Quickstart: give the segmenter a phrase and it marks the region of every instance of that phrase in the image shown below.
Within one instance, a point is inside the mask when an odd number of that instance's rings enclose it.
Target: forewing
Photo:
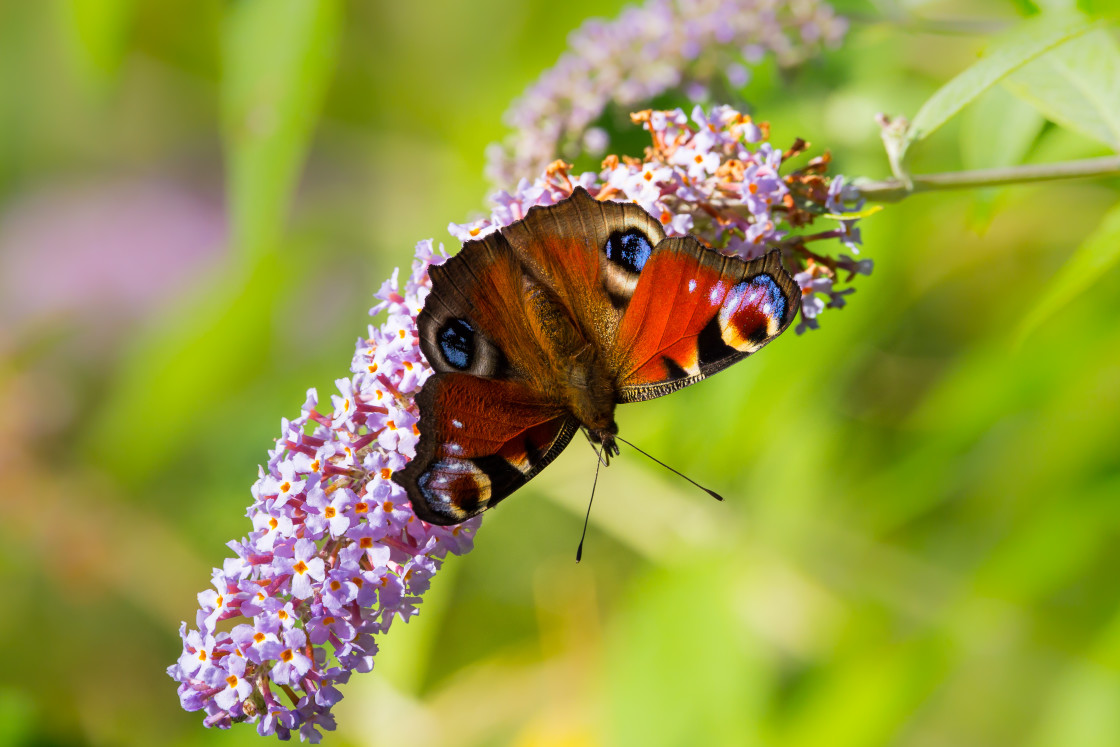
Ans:
[[[636,204],[595,200],[582,188],[577,188],[568,199],[555,205],[531,208],[523,220],[503,229],[503,234],[529,274],[555,296],[570,315],[581,334],[601,350],[606,350],[613,345],[620,322],[652,250],[666,236],[659,222]]]
[[[691,237],[668,239],[656,246],[642,272],[619,329],[610,363],[616,372],[621,402],[643,401],[667,394],[713,374],[762,348],[792,324],[800,304],[800,289],[782,265],[777,250],[750,261],[726,256],[704,247]]]
[[[531,381],[536,386],[549,388],[553,377],[541,348],[548,343],[525,310],[546,291],[526,275],[521,263],[501,233],[494,233],[481,240],[468,242],[459,253],[442,265],[431,267],[432,289],[417,320],[421,350],[436,372],[469,374],[485,378]]]

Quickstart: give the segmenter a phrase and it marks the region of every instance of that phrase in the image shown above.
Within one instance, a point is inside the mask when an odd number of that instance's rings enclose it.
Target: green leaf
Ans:
[[[1120,711],[1115,706],[1120,695],[1120,675],[1117,671],[1120,648],[1120,616],[1113,616],[1112,620],[1105,624],[1083,654],[1075,658],[1055,679],[1045,709],[1037,724],[1029,747],[1054,747],[1074,744],[1086,747],[1105,747],[1117,744],[1120,739]]]
[[[278,308],[302,282],[292,267],[283,265],[275,256],[265,256],[229,271],[221,271],[195,289],[191,296],[168,310],[166,317],[138,336],[114,379],[112,388],[102,396],[99,411],[88,429],[85,447],[89,460],[122,480],[131,480],[138,485],[165,466],[203,420],[208,409],[229,401],[259,372],[261,364],[272,356],[272,325]],[[138,429],[143,432],[143,438],[134,438]]]
[[[1035,15],[1040,11],[1039,6],[1030,0],[1010,0],[1016,11],[1025,16]]]
[[[1114,0],[1077,0],[1076,5],[1082,11],[1089,14],[1097,16],[1104,16],[1115,11]]]
[[[825,744],[835,747],[853,747],[892,744],[916,711],[945,682],[952,663],[951,644],[935,635],[910,635],[901,641],[885,640],[844,660],[838,660],[809,683],[789,711],[782,729],[769,743],[792,747],[816,747]]]
[[[228,151],[229,171],[228,178],[233,247],[245,257],[273,251],[280,236],[284,219],[334,67],[341,26],[341,10],[339,0],[242,0],[228,10],[223,58],[222,97],[225,141]]]
[[[268,353],[273,314],[287,290],[299,284],[290,267],[275,256],[288,206],[331,75],[341,21],[339,0],[241,0],[227,10],[222,88],[225,137],[228,157],[232,249],[241,259],[181,308],[179,321],[162,324],[157,334],[138,341],[92,431],[89,446],[100,463],[121,474],[128,472],[140,479],[163,464],[178,442],[198,421],[202,403],[219,401],[245,383]],[[148,429],[142,442],[125,455],[112,447],[154,412],[160,412],[160,426]]]
[[[684,565],[647,574],[623,602],[615,624],[609,633],[606,689],[603,696],[606,705],[608,744],[672,745],[691,744],[760,744],[759,732],[769,687],[775,675],[763,644],[744,623],[727,588],[748,589],[736,559],[720,559],[724,562],[706,561],[704,573],[697,573],[694,566]],[[693,697],[689,688],[665,686],[670,682],[719,683],[714,687],[700,688],[705,697]],[[665,635],[665,620],[682,620],[681,635]]]
[[[1001,87],[995,87],[968,107],[961,115],[960,133],[962,165],[967,169],[980,169],[1012,166],[1022,163],[1047,122],[1036,110]],[[977,189],[972,192],[973,201],[968,218],[969,227],[978,232],[984,232],[995,214],[995,204],[1003,189],[990,187]],[[992,123],[1001,123],[996,128]]]
[[[975,102],[962,114],[960,131],[962,165],[967,169],[980,169],[1011,166],[1021,163],[1045,125],[1045,119],[1030,106],[1001,88],[995,88]]]
[[[1074,42],[1067,43],[1016,71],[1003,83],[1011,92],[1033,106],[1047,118],[1063,127],[1103,142],[1114,150],[1120,151],[1120,47],[1110,32],[1102,29],[1086,35]]]
[[[128,36],[136,9],[136,0],[68,0],[63,7],[63,20],[69,28],[75,59],[85,79],[96,87],[114,82],[119,72],[128,49]]]
[[[1025,20],[995,41],[979,61],[948,82],[926,101],[911,121],[903,147],[902,156],[912,144],[925,138],[958,113],[962,108],[1011,72],[1059,44],[1101,26],[1103,22],[1091,20],[1080,14],[1044,14]]]
[[[837,220],[849,220],[866,218],[884,209],[883,205],[872,205],[861,210],[841,213],[822,213],[821,217]]]
[[[1035,304],[1018,329],[1016,340],[1019,345],[1044,322],[1072,300],[1085,291],[1103,274],[1120,260],[1120,205],[1116,205],[1104,218],[1096,231],[1085,240],[1060,270],[1041,299]]]

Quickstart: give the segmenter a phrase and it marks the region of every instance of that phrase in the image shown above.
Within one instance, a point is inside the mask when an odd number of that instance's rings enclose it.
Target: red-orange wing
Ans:
[[[563,409],[540,399],[539,395],[519,382],[481,378],[460,372],[434,375],[423,387],[417,399],[423,417],[416,457],[392,478],[406,490],[417,516],[430,523],[446,525],[459,523],[497,504],[537,474],[565,448],[579,425]]]
[[[800,289],[782,265],[777,250],[750,262],[726,256],[706,248],[690,237],[667,239],[655,247],[643,269],[618,330],[612,358],[622,402],[635,402],[662,396],[715,373],[762,348],[790,325],[800,305]]]

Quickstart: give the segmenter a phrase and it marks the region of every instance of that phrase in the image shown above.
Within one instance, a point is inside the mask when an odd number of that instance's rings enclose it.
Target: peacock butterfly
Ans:
[[[778,250],[749,262],[717,253],[690,236],[667,238],[659,221],[636,205],[596,200],[580,187],[568,198],[554,205],[530,208],[525,218],[481,239],[465,243],[460,253],[430,271],[433,287],[418,318],[420,348],[435,371],[418,394],[420,436],[415,457],[392,478],[406,490],[417,516],[431,524],[454,525],[491,508],[540,472],[564,449],[579,428],[609,456],[617,454],[614,406],[656,398],[708,377],[760,349],[791,325],[800,304],[800,289],[782,265]]]

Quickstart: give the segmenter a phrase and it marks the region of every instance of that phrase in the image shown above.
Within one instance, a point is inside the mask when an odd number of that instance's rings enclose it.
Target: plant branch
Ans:
[[[1008,185],[1069,178],[1120,175],[1120,155],[1047,164],[1037,164],[1008,167],[910,176],[912,184],[909,188],[902,179],[894,178],[877,181],[857,181],[854,186],[858,189],[861,197],[876,202],[896,202],[912,194],[930,191]]]

